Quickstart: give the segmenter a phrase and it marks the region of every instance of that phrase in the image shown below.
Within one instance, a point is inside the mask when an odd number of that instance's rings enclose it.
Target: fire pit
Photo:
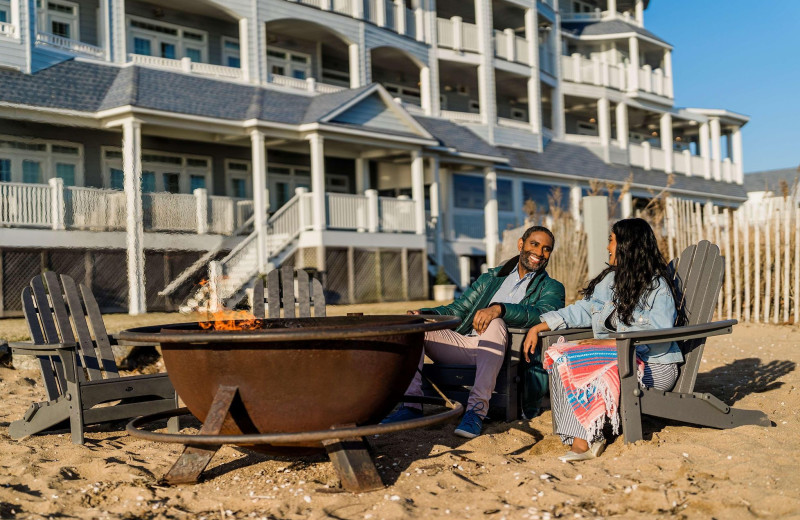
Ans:
[[[364,435],[408,429],[444,421],[461,412],[460,404],[437,415],[389,425],[376,425],[400,399],[418,367],[424,331],[456,327],[459,319],[446,316],[348,316],[342,317],[253,320],[232,324],[249,330],[208,330],[208,323],[190,323],[132,329],[119,334],[123,340],[160,343],[169,378],[190,412],[204,424],[198,436],[149,432],[138,427],[142,424],[170,414],[159,414],[132,421],[127,430],[132,434],[153,440],[187,444],[184,453],[164,479],[170,483],[195,482],[221,444],[231,443],[267,452],[327,449],[346,489],[361,491],[383,487],[362,441]]]

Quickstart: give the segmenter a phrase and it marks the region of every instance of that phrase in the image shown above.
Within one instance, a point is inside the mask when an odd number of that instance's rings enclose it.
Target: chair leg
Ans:
[[[67,393],[66,397],[69,402],[70,427],[71,431],[71,439],[74,444],[83,445],[85,440],[84,435],[84,431],[83,408],[80,390],[77,384],[68,382],[67,385]]]
[[[625,444],[632,443],[643,439],[641,412],[641,390],[635,372],[628,377],[621,378],[620,401],[621,424],[624,437]]]
[[[180,416],[175,416],[168,419],[167,425],[169,433],[178,433],[180,430]],[[179,403],[178,400],[177,393],[175,393],[174,400],[174,408],[178,408]]]

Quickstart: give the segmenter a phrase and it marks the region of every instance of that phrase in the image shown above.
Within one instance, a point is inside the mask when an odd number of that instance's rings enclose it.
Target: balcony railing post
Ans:
[[[416,40],[421,42],[425,40],[424,21],[424,11],[421,6],[417,6],[414,10],[415,24],[415,29],[416,33],[415,36]]]
[[[367,212],[368,216],[367,223],[367,228],[368,232],[373,233],[378,232],[379,222],[378,193],[377,190],[371,189],[365,191],[368,207]]]
[[[65,215],[64,192],[64,186],[63,179],[59,178],[51,178],[48,182],[52,190],[51,199],[52,229],[57,230],[61,230],[65,229]]]
[[[513,62],[517,61],[516,50],[516,36],[514,30],[510,28],[504,29],[505,38],[507,60]]]
[[[642,143],[643,155],[643,170],[651,170],[652,164],[651,150],[651,146],[649,142],[646,141]]]
[[[196,204],[196,220],[197,234],[207,234],[209,229],[208,222],[208,191],[204,188],[198,188],[193,191]]]
[[[404,35],[406,32],[406,16],[405,5],[402,0],[394,0],[393,3],[394,11],[395,29],[398,34]]]
[[[303,187],[295,188],[295,193],[298,198],[297,205],[298,203],[298,221],[300,230],[305,230],[312,227],[312,221],[308,218],[310,211],[308,211],[308,199],[305,195],[308,193],[308,189]]]
[[[688,177],[693,175],[692,169],[691,152],[687,148],[681,152],[683,156],[685,163],[685,173]]]
[[[310,92],[315,92],[316,90],[316,82],[315,78],[309,77],[310,78],[306,78],[307,90]]]
[[[181,64],[181,68],[183,72],[191,72],[192,68],[192,63],[191,58],[187,57],[184,57],[180,60]]]
[[[451,18],[452,24],[453,49],[456,51],[461,51],[463,48],[463,35],[462,18],[458,16],[454,16]]]
[[[574,80],[577,84],[582,82],[581,66],[581,62],[582,56],[578,53],[574,53],[570,56],[572,57],[572,61]]]

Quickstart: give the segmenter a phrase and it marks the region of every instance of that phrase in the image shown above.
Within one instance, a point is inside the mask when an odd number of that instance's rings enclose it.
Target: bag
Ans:
[[[549,393],[549,376],[547,371],[543,367],[537,351],[530,363],[522,361],[523,367],[521,407],[525,418],[531,419],[539,415],[542,410],[541,405],[543,397]]]

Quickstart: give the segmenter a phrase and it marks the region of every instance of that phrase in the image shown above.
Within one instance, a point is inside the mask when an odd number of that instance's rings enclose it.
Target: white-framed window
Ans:
[[[142,150],[142,191],[146,193],[152,192],[191,193],[197,188],[209,188],[211,184],[211,157],[169,153],[167,152]],[[103,147],[103,187],[114,189],[124,190],[124,177],[121,148]]]
[[[80,40],[79,27],[79,4],[65,0],[37,0],[37,7],[38,25],[39,31],[74,40]]]
[[[208,36],[206,32],[173,24],[132,16],[128,16],[128,50],[134,54],[159,57],[170,59],[179,59],[187,57],[196,62],[207,62],[208,48]]]
[[[0,0],[0,23],[11,23],[11,13],[10,0]]]
[[[270,72],[272,74],[291,77],[297,79],[305,79],[311,77],[311,60],[310,55],[282,49],[274,47],[268,47],[267,52],[267,59]]]
[[[239,40],[234,38],[224,36],[221,40],[222,59],[222,63],[224,66],[236,68],[241,68],[240,45]]]
[[[227,159],[225,163],[226,193],[228,196],[238,198],[252,198],[252,182],[251,163],[248,161]]]
[[[311,185],[310,172],[310,168],[303,166],[295,166],[275,164],[269,164],[267,169],[268,174],[270,205],[270,211],[276,211],[294,196],[296,188],[303,187],[309,189]]]
[[[58,177],[62,178],[67,186],[82,186],[84,177],[83,166],[83,149],[80,144],[58,141],[50,141],[35,139],[29,139],[0,135],[0,181],[9,182],[21,182],[39,184],[46,184],[49,179]]]

